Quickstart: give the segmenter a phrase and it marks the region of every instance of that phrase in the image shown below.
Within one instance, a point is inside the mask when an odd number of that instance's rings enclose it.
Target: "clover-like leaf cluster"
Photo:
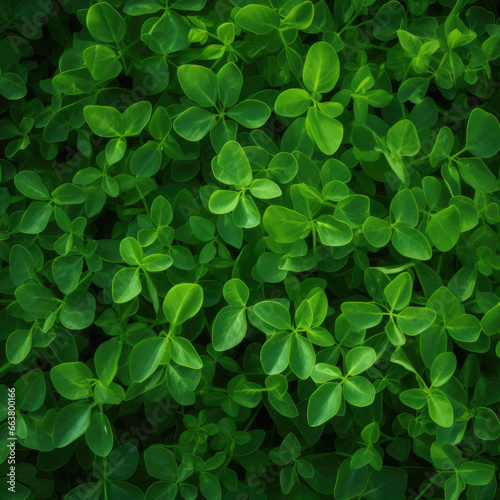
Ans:
[[[462,0],[126,0],[4,1],[0,8],[0,145],[0,274],[2,498],[49,500],[264,500],[273,498],[355,500],[495,500],[500,462],[500,192],[499,188],[500,112],[497,95],[500,78],[500,28],[495,2]],[[15,494],[8,490],[11,467],[16,468]]]

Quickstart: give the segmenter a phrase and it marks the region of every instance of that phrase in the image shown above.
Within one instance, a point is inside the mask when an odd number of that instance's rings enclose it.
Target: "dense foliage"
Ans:
[[[492,500],[496,495],[500,448],[500,341],[499,169],[500,133],[498,96],[500,39],[494,1],[438,0],[215,0],[114,0],[2,1],[0,10],[1,178],[0,182],[1,402],[1,498],[90,500],[249,499],[283,498],[353,500],[447,499]],[[8,437],[16,435],[16,494],[7,493]],[[15,432],[8,420],[8,390],[15,389]]]

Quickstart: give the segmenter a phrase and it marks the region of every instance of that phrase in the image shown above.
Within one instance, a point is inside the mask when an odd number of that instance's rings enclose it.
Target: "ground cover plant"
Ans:
[[[418,500],[492,500],[497,497],[500,435],[499,157],[500,145],[499,102],[500,30],[494,1],[438,0],[213,0],[3,1],[0,10],[0,144],[0,216],[1,498],[89,500],[252,499]]]

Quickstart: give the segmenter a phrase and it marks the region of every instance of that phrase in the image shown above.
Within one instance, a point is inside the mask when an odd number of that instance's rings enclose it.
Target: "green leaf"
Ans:
[[[350,465],[352,469],[358,469],[363,467],[370,463],[372,459],[372,454],[373,452],[371,448],[367,447],[368,448],[361,448],[357,450],[354,454],[351,459]]]
[[[399,226],[413,228],[418,224],[419,216],[418,206],[411,190],[407,189],[403,189],[396,194],[392,199],[390,205],[391,214],[393,215],[395,223]]]
[[[69,329],[76,330],[81,330],[86,328],[93,324],[96,308],[96,301],[93,295],[83,290],[75,290],[64,298],[61,313],[61,321],[62,325]]]
[[[461,230],[461,218],[459,210],[453,205],[432,215],[427,227],[427,231],[432,242],[439,251],[447,252],[455,246],[460,236]]]
[[[336,500],[351,500],[360,496],[366,488],[370,474],[369,468],[351,469],[350,464],[351,460],[346,458],[340,465],[337,471],[330,469],[325,472],[326,477],[332,477],[331,494],[334,492]]]
[[[231,398],[238,404],[247,408],[255,408],[261,402],[262,396],[262,387],[258,384],[247,381],[243,375],[232,378],[228,385],[228,392]]]
[[[20,232],[28,234],[38,234],[44,231],[53,213],[53,207],[49,204],[38,202],[32,202],[21,218],[20,227]]]
[[[310,302],[306,299],[301,302],[300,306],[296,309],[294,321],[296,325],[296,328],[300,331],[308,330],[311,328],[313,321],[313,311],[311,307]]]
[[[406,10],[398,1],[392,0],[384,4],[383,4],[376,14],[373,21],[373,33],[376,39],[383,41],[388,41],[397,38],[398,31],[406,28],[407,19]]]
[[[400,394],[400,398],[403,403],[404,404],[414,409],[419,409],[423,408],[426,404],[427,400],[427,396],[425,392],[421,389],[411,389],[404,391]]]
[[[441,286],[434,292],[428,300],[427,305],[430,308],[436,311],[439,319],[445,324],[459,314],[463,313],[463,309],[458,300],[448,288]]]
[[[139,134],[150,120],[152,109],[152,104],[148,101],[140,101],[128,107],[121,116],[124,130],[123,136],[134,136]]]
[[[209,69],[202,66],[189,64],[179,66],[177,73],[178,78],[184,92],[188,97],[203,107],[210,107],[215,105],[216,101],[218,88],[216,75]]]
[[[56,448],[64,448],[84,434],[90,424],[90,415],[93,405],[76,403],[65,407],[58,411],[54,421],[53,443]]]
[[[463,314],[455,317],[447,323],[446,328],[452,338],[461,342],[474,342],[479,338],[481,331],[481,323],[476,317],[470,314]]]
[[[141,293],[142,287],[139,275],[139,269],[131,268],[122,268],[114,275],[112,283],[112,290],[113,300],[117,303],[124,303],[129,301]]]
[[[160,444],[154,444],[146,449],[144,453],[144,458],[147,471],[150,476],[161,480],[175,482],[177,477],[177,462],[172,451]]]
[[[272,110],[263,102],[252,99],[248,99],[233,107],[227,112],[227,116],[233,119],[237,122],[245,127],[253,129],[261,127],[269,118]]]
[[[397,315],[397,323],[403,332],[409,335],[417,335],[429,328],[434,322],[437,316],[436,312],[432,309],[419,307],[408,307]]]
[[[99,413],[93,415],[90,420],[90,424],[85,433],[87,443],[94,454],[101,457],[105,457],[110,454],[113,446],[113,437],[112,428],[108,418],[105,414]]]
[[[345,381],[343,391],[346,401],[351,404],[358,407],[365,407],[371,405],[374,401],[376,392],[374,386],[366,378],[359,376],[351,377]]]
[[[441,427],[452,427],[454,416],[453,408],[447,396],[441,391],[437,389],[433,389],[429,394],[428,404],[429,414],[432,420]]]
[[[418,104],[422,102],[426,95],[429,86],[430,80],[429,78],[419,77],[412,77],[414,78],[409,78],[403,81],[398,90],[398,97],[399,101],[403,103],[409,101],[414,104]]]
[[[59,304],[59,302],[54,296],[52,292],[47,288],[41,285],[33,284],[25,284],[15,290],[15,295],[16,299],[23,310],[30,314],[36,319],[43,319],[49,313],[56,309]]]
[[[338,56],[334,48],[326,42],[315,42],[308,50],[305,61],[302,75],[304,84],[309,91],[322,94],[330,92],[335,86],[339,78],[340,72],[340,65]]]
[[[296,175],[298,171],[297,161],[293,155],[285,152],[281,152],[274,156],[271,160],[268,165],[267,169],[279,182],[283,183],[287,183],[291,181]]]
[[[128,237],[120,241],[120,246],[119,250],[122,258],[128,265],[133,266],[137,266],[142,262],[143,258],[143,252],[141,247],[137,240],[131,237]]]
[[[457,163],[461,179],[467,184],[477,191],[481,191],[487,193],[495,191],[497,188],[497,179],[481,159],[477,158],[461,158]]]
[[[282,22],[282,25],[302,30],[306,29],[310,26],[313,21],[314,13],[314,7],[313,3],[309,1],[305,1],[297,5],[287,14],[285,18]]]
[[[403,227],[396,227],[393,233],[391,240],[396,250],[405,257],[421,260],[429,260],[432,256],[432,251],[428,241],[422,233],[416,229]]]
[[[171,354],[172,358],[177,364],[195,369],[200,369],[203,367],[203,363],[195,349],[189,340],[181,337],[174,337],[170,339],[171,343]]]
[[[457,360],[455,356],[452,352],[444,352],[437,356],[433,361],[430,375],[432,383],[434,387],[438,387],[444,385],[453,375],[456,369],[457,365]]]
[[[222,308],[218,313],[214,321],[212,328],[212,338],[213,346],[216,351],[222,351],[231,349],[241,343],[246,334],[247,328],[246,314],[244,309],[240,306],[235,305]]]
[[[466,146],[469,152],[480,158],[490,158],[496,155],[500,150],[500,124],[497,118],[491,114],[479,108],[475,108],[471,113],[467,125],[467,129]]]
[[[442,127],[439,131],[436,141],[430,155],[430,162],[433,167],[437,166],[439,162],[446,158],[451,154],[454,142],[454,136],[452,130],[448,127]]]
[[[124,155],[126,151],[127,144],[125,138],[116,138],[109,141],[106,145],[105,152],[106,160],[110,166],[118,162]]]
[[[346,302],[341,305],[342,311],[349,322],[354,328],[363,329],[371,328],[378,325],[382,320],[382,313],[377,305],[361,302]]]
[[[99,379],[106,387],[110,385],[114,378],[117,372],[119,359],[122,348],[121,342],[117,338],[113,338],[100,344],[96,350],[94,357],[94,360],[96,372]]]
[[[353,229],[361,227],[369,216],[370,206],[370,199],[363,195],[351,195],[338,202],[334,214],[335,218],[348,224]]]
[[[432,443],[430,452],[433,464],[439,469],[446,470],[450,470],[458,468],[460,464],[462,457],[460,450],[456,447],[446,443],[440,444],[436,441]]]
[[[306,237],[309,233],[311,229],[311,225],[306,217],[294,211],[284,207],[273,205],[266,209],[263,218],[264,227],[272,238],[281,243],[292,243],[297,240]]]
[[[366,239],[368,243],[377,248],[381,248],[385,246],[390,240],[392,231],[391,230],[390,223],[384,220],[375,217],[369,216],[363,224],[363,234]]]
[[[474,433],[479,439],[487,441],[490,440],[496,440],[500,438],[500,422],[496,413],[489,408],[483,407],[479,407],[475,413],[473,427]]]
[[[102,402],[100,403],[118,405],[124,401],[126,396],[123,387],[114,382],[110,383],[108,387],[105,387],[102,382],[98,381],[95,387],[94,392],[96,400]]]
[[[244,30],[255,34],[264,35],[270,33],[275,29],[279,27],[280,21],[277,12],[264,5],[252,4],[243,7],[236,13],[235,20],[238,25]]]
[[[168,200],[162,196],[156,197],[151,206],[151,218],[158,227],[167,226],[169,225],[173,218],[172,207]]]
[[[212,168],[214,175],[219,181],[229,185],[235,185],[243,187],[249,186],[252,181],[252,173],[249,161],[243,149],[237,141],[230,141],[225,143],[218,157],[212,163]]]
[[[124,129],[120,112],[115,108],[108,106],[89,105],[84,108],[84,117],[92,132],[99,136],[108,138],[117,137],[124,135]],[[95,7],[101,4],[96,4]]]
[[[448,497],[451,500],[458,500],[466,487],[464,480],[457,474],[455,474],[447,479],[444,485],[445,494],[447,499]]]
[[[319,363],[315,365],[311,374],[311,377],[315,383],[320,384],[334,380],[342,377],[342,373],[338,367],[334,366],[324,363]]]
[[[243,83],[243,76],[239,68],[234,63],[230,62],[222,67],[217,73],[218,95],[223,104],[228,108],[230,108],[235,105],[239,97]]]
[[[149,122],[148,127],[148,131],[151,135],[151,136],[160,141],[166,138],[170,131],[172,127],[172,123],[168,113],[165,108],[161,106],[157,106]]]
[[[321,215],[315,222],[315,226],[318,232],[321,243],[328,246],[342,246],[347,244],[352,240],[353,234],[349,225],[336,219],[332,216],[326,215]]]
[[[293,336],[291,343],[289,359],[290,367],[293,372],[299,379],[306,380],[311,374],[316,360],[314,349],[310,341],[306,338],[298,334]]]
[[[106,80],[114,78],[120,74],[122,70],[122,66],[118,55],[111,47],[104,45],[94,45],[85,49],[83,53],[83,59],[86,66],[89,70],[94,80],[99,81]]]
[[[165,353],[167,344],[165,338],[157,337],[153,337],[142,340],[134,346],[130,358],[129,370],[132,381],[140,383],[147,379],[158,367]]]
[[[27,170],[18,173],[13,180],[16,187],[23,195],[36,200],[43,201],[51,200],[50,199],[49,191],[45,186],[40,176],[34,172]]]
[[[384,288],[384,295],[392,311],[393,310],[399,311],[406,308],[409,304],[411,299],[413,283],[409,273],[401,273]]]
[[[481,328],[486,334],[490,336],[495,334],[500,331],[500,304],[497,304],[492,308],[485,313],[481,321]]]
[[[307,113],[306,125],[308,134],[315,142],[323,153],[327,155],[333,155],[340,147],[343,137],[343,125],[337,120],[328,116],[316,108],[310,107]]]
[[[183,323],[197,314],[201,307],[203,302],[203,289],[199,284],[185,283],[173,286],[168,292],[163,303],[163,311],[165,315],[165,319],[172,324],[178,324]]]
[[[270,375],[277,374],[285,370],[289,363],[291,343],[292,337],[289,332],[280,332],[273,335],[263,344],[260,355],[262,366],[265,372]]]
[[[83,67],[61,72],[53,77],[52,82],[54,89],[63,94],[74,95],[89,94],[94,90],[95,86],[88,69]],[[43,138],[56,142],[64,141],[68,137],[69,125],[66,120],[63,113],[58,113],[51,121],[50,133],[47,127]]]
[[[16,330],[11,333],[7,339],[5,349],[8,361],[12,364],[19,364],[29,355],[32,345],[32,335],[30,330]]]
[[[278,302],[269,300],[266,300],[255,305],[252,310],[255,315],[262,321],[279,330],[289,329],[291,326],[290,312],[285,306]]]
[[[191,107],[180,114],[175,120],[173,124],[174,129],[180,136],[189,141],[197,142],[207,135],[216,123],[216,117],[213,113],[197,107]]]
[[[54,202],[60,205],[74,205],[82,203],[85,201],[86,197],[85,191],[81,188],[70,183],[66,183],[57,187],[52,193],[52,197]]]
[[[20,245],[14,245],[11,249],[9,256],[9,262],[10,276],[13,283],[18,287],[23,284],[26,280],[31,279],[35,273],[35,263],[32,255],[26,248]],[[56,262],[57,258],[53,261]]]
[[[377,356],[375,351],[369,347],[360,347],[362,346],[351,349],[347,354],[345,360],[346,367],[347,373],[350,376],[358,375],[366,370],[373,365],[375,361]]]
[[[417,155],[420,150],[420,142],[415,125],[410,120],[404,119],[392,126],[387,133],[387,146],[392,153],[399,156],[408,157]]]
[[[252,197],[248,196],[241,196],[235,209],[233,213],[233,219],[236,226],[242,228],[250,228],[258,226],[260,222],[260,213],[257,206],[254,201]]]
[[[71,362],[61,364],[54,367],[50,370],[50,377],[53,384],[58,393],[67,399],[76,400],[88,398],[92,395],[91,386],[91,381],[93,377],[91,370],[82,362]]]
[[[193,404],[196,398],[193,393],[201,379],[201,371],[174,364],[169,364],[167,370],[167,387],[175,401],[184,406]]]
[[[217,214],[224,214],[233,211],[236,207],[240,198],[240,193],[235,191],[218,190],[214,192],[210,198],[209,203],[209,209],[212,213]]]
[[[310,426],[315,427],[325,423],[337,414],[340,408],[342,400],[342,387],[340,384],[329,382],[321,386],[310,396],[307,411],[307,420]]]
[[[43,405],[47,392],[47,388],[43,372],[39,369],[34,369],[29,371],[19,378],[17,380],[14,384],[14,388],[16,392],[17,407],[22,410],[29,411],[37,411]],[[53,424],[53,419],[54,415],[53,412],[48,422],[50,427]],[[52,426],[50,430],[52,433]]]
[[[275,103],[275,110],[277,114],[287,117],[293,117],[300,116],[308,110],[312,102],[310,95],[306,90],[300,89],[288,89],[280,93]]]
[[[147,95],[153,95],[161,93],[169,86],[170,80],[170,73],[168,64],[165,58],[160,55],[145,58],[138,64],[141,75],[143,77],[142,82],[146,83],[144,85]]]
[[[201,241],[206,242],[210,241],[214,238],[215,232],[215,227],[213,223],[206,219],[202,217],[196,216],[190,216],[189,223],[190,227],[197,239]]]
[[[495,467],[490,464],[478,462],[470,462],[470,461],[461,464],[458,470],[458,473],[464,482],[469,485],[479,486],[488,484],[493,478],[495,471]]]
[[[7,99],[12,100],[16,100],[21,99],[26,96],[27,92],[26,84],[20,76],[14,73],[7,72],[3,72],[0,76],[0,94]]]
[[[134,151],[131,157],[130,164],[130,170],[132,174],[141,177],[151,177],[157,173],[161,166],[163,155],[159,145],[153,141],[147,141],[147,142]]]
[[[278,197],[282,195],[282,191],[278,185],[272,181],[267,179],[255,179],[252,183],[250,187],[250,191],[253,196],[260,199],[270,199]]]
[[[368,444],[375,444],[380,438],[380,430],[378,425],[375,421],[365,426],[361,432],[361,436],[364,442]]]
[[[346,185],[340,181],[334,180],[329,182],[323,187],[322,194],[325,198],[331,201],[339,201],[349,196],[349,191]]]
[[[225,299],[230,306],[245,306],[249,300],[250,292],[246,284],[240,279],[235,278],[228,281],[224,284],[223,290],[223,294]]]
[[[407,472],[398,468],[385,466],[378,470],[372,473],[365,491],[366,497],[371,500],[378,500],[403,498],[407,489]],[[363,486],[362,482],[360,486]]]
[[[91,7],[87,12],[86,21],[87,28],[92,36],[96,39],[103,42],[112,42],[116,43],[121,41],[125,36],[127,27],[125,21],[117,11],[112,6],[105,2],[99,2]]]
[[[220,500],[222,497],[221,487],[218,478],[214,475],[209,472],[202,472],[200,475],[200,490],[204,498],[208,500]]]

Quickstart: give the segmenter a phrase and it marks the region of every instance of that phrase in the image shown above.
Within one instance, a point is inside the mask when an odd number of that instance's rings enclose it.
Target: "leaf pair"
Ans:
[[[344,400],[354,406],[364,407],[372,404],[375,397],[375,388],[365,377],[358,375],[373,365],[376,360],[376,353],[371,347],[356,347],[348,352],[345,360],[346,374],[345,378],[337,367],[324,364],[319,364],[314,367],[312,377],[315,382],[321,384],[309,398],[307,417],[309,425],[315,427],[323,424],[336,415],[340,410]],[[343,379],[338,383],[330,380]]]

